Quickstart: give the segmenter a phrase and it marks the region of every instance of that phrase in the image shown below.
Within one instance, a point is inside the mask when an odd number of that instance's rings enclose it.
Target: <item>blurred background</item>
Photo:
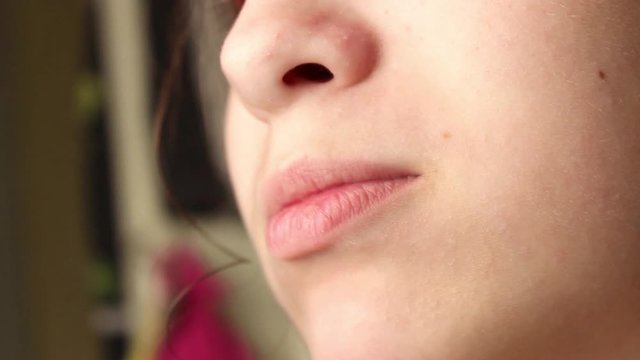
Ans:
[[[34,359],[86,360],[136,359],[308,359],[301,341],[270,294],[241,225],[226,182],[220,138],[220,127],[224,101],[224,84],[218,71],[217,50],[232,13],[221,0],[202,0],[196,5],[170,0],[21,0],[0,2],[0,358],[9,360]],[[155,147],[154,119],[159,113],[163,120],[161,146]],[[162,167],[155,161],[159,153]]]

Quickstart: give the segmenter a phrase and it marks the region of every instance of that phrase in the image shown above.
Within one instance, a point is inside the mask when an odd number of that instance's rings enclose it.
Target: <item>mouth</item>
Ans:
[[[264,190],[267,218],[266,238],[268,250],[275,256],[287,260],[291,260],[323,250],[332,245],[338,239],[334,235],[337,230],[345,228],[348,224],[369,214],[374,208],[378,208],[389,202],[397,193],[420,176],[414,172],[391,166],[357,162],[314,162],[303,160],[293,164],[281,172],[277,173],[266,182]]]

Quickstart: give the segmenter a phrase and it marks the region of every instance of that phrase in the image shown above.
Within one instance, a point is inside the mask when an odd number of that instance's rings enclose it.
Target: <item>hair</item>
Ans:
[[[173,210],[193,227],[210,244],[230,259],[228,263],[213,269],[193,283],[178,292],[170,304],[165,327],[165,334],[169,333],[179,319],[176,318],[177,312],[186,296],[206,280],[223,271],[248,262],[249,260],[217,241],[201,227],[197,220],[183,205],[175,193],[170,177],[170,158],[172,154],[172,140],[176,138],[178,114],[175,110],[176,104],[185,73],[188,68],[188,53],[195,47],[199,56],[198,71],[203,68],[203,61],[210,57],[204,53],[204,47],[194,46],[196,38],[201,39],[206,36],[202,17],[210,16],[201,11],[208,1],[193,0],[191,7],[189,2],[172,2],[172,15],[169,19],[167,34],[171,37],[167,39],[168,47],[168,60],[162,66],[153,122],[156,160],[160,175],[165,196]],[[215,99],[201,102],[202,109],[213,105],[216,114],[208,114],[203,117],[220,116],[226,91],[221,75],[212,95]],[[229,2],[222,0],[212,2],[217,5],[212,9],[219,19],[229,19]],[[203,90],[204,82],[200,82],[197,90],[200,95],[205,91],[211,94],[211,90]],[[167,349],[178,359],[179,358],[170,342]],[[222,39],[223,34],[219,33],[217,38]],[[220,6],[224,6],[225,12],[221,11]],[[200,14],[196,19],[195,14]]]
[[[188,78],[189,63],[191,51],[196,54],[196,73],[212,67],[218,68],[217,54],[212,65],[210,53],[212,46],[197,46],[212,37],[203,26],[212,12],[218,19],[228,19],[230,15],[217,8],[200,8],[209,3],[223,5],[225,10],[231,8],[229,2],[224,0],[194,0],[191,7],[189,2],[171,2],[173,7],[168,30],[168,58],[165,64],[161,64],[161,77],[154,116],[154,141],[157,165],[159,170],[165,195],[170,205],[182,218],[199,231],[202,236],[211,241],[212,245],[236,262],[246,262],[244,258],[213,239],[204,230],[176,195],[176,190],[171,180],[171,165],[170,160],[174,150],[172,145],[175,139],[179,137],[178,130],[179,113],[175,108],[180,106],[181,94],[187,92],[200,100],[196,107],[204,113],[188,114],[205,119],[202,129],[207,130],[207,125],[220,126],[226,95],[226,87],[221,74],[216,75],[213,86],[207,82],[199,82],[196,89],[189,89],[190,84],[185,85],[185,78]],[[206,161],[221,167],[222,147],[218,147],[215,151],[216,159],[211,159],[208,152],[201,154]],[[219,27],[214,35],[220,44],[224,36]],[[216,144],[220,144],[222,139],[204,135],[203,140],[211,139]],[[212,146],[204,146],[203,152]],[[212,133],[220,134],[220,130]],[[206,131],[211,135],[212,131]]]

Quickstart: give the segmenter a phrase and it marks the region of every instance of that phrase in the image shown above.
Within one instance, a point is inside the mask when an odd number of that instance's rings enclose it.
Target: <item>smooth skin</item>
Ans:
[[[248,0],[222,48],[221,62],[231,87],[226,129],[228,165],[239,208],[275,294],[304,337],[314,360],[547,359],[640,359],[640,20],[640,2],[633,0],[315,0]],[[270,254],[265,243],[266,216],[261,188],[267,177],[298,159],[363,161],[399,165],[421,174],[415,184],[390,205],[346,227],[332,247],[296,260],[282,260]],[[329,82],[302,81],[286,84],[282,77],[297,65],[317,62],[331,71],[335,77]]]

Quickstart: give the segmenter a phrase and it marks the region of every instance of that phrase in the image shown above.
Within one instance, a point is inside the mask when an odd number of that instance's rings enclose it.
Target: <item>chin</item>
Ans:
[[[449,346],[456,341],[448,341],[446,324],[440,323],[436,327],[431,327],[427,324],[417,324],[421,321],[417,317],[413,323],[395,319],[393,314],[385,313],[378,310],[364,318],[364,314],[358,314],[352,319],[345,320],[345,316],[341,312],[335,313],[330,308],[318,315],[317,322],[312,323],[303,333],[308,348],[313,360],[435,360],[445,359],[450,360],[467,359],[471,358],[454,352],[462,349]],[[357,314],[361,309],[353,309]]]
[[[428,312],[431,307],[427,304],[417,305],[414,294],[409,294],[393,276],[394,271],[382,271],[383,266],[370,264],[359,267],[347,267],[336,273],[319,278],[314,278],[314,283],[296,293],[296,310],[290,314],[305,341],[313,360],[413,360],[422,360],[443,358],[430,356],[425,350],[425,338],[434,339],[438,336],[426,336],[445,329],[430,328],[416,312],[416,306],[424,306]]]
[[[341,320],[329,321],[333,316],[328,315],[327,319],[318,324],[305,336],[312,360],[369,360],[373,359],[380,360],[426,360],[426,358],[415,353],[411,354],[412,349],[407,346],[406,339],[402,339],[401,335],[406,335],[394,328],[393,324],[384,324],[378,319],[367,319],[355,324]]]

